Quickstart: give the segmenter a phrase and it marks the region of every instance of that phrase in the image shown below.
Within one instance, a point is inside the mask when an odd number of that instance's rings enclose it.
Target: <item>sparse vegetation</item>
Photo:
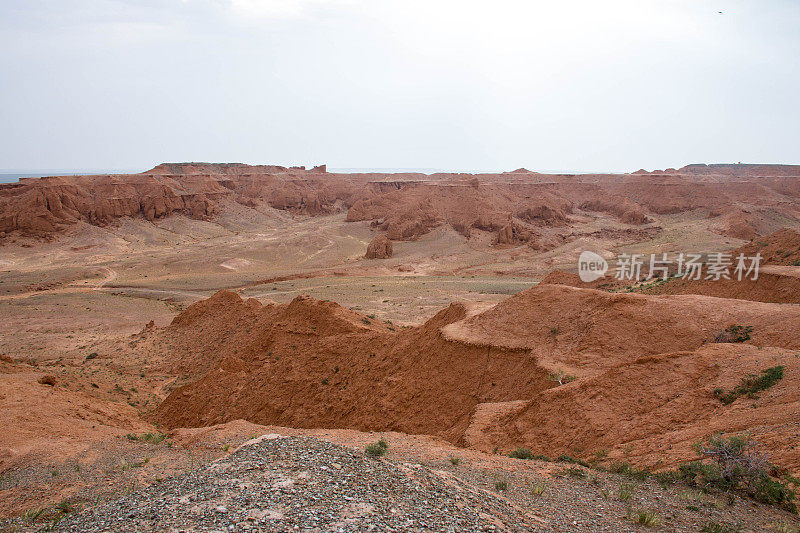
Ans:
[[[509,457],[513,458],[522,459],[532,459],[533,455],[530,449],[524,447],[520,447],[509,453]]]
[[[67,500],[63,500],[56,505],[55,508],[57,511],[63,514],[69,514],[75,510],[74,506]]]
[[[550,462],[550,458],[546,456],[537,454],[533,454],[531,450],[525,447],[519,447],[508,454],[509,457],[518,459],[529,460],[539,460],[543,461]]]
[[[594,457],[591,462],[599,462],[605,460],[609,453],[608,449],[604,448],[599,450],[594,453]]]
[[[578,459],[572,457],[568,455],[560,455],[556,460],[556,462],[559,462],[575,464],[589,468],[591,466],[588,462]]]
[[[121,468],[122,472],[129,470],[133,468],[140,468],[144,466],[149,462],[149,458],[145,458],[144,460],[130,463],[125,460],[123,460]]]
[[[534,483],[531,488],[532,492],[535,496],[541,496],[546,490],[546,485],[543,483]]]
[[[740,528],[734,528],[714,521],[710,521],[701,528],[701,533],[735,533],[741,530]]]
[[[376,457],[383,456],[386,452],[389,446],[387,442],[383,439],[380,439],[378,442],[370,444],[365,447],[365,453],[372,457]]]
[[[450,463],[454,466],[458,466],[460,463],[460,458],[454,456],[450,456],[449,459]]]
[[[747,436],[734,436],[726,439],[721,435],[713,435],[697,446],[700,459],[680,465],[679,471],[683,480],[691,485],[706,488],[713,488],[724,491],[734,490],[743,492],[757,501],[782,507],[792,512],[796,512],[795,493],[790,481],[785,483],[778,479],[773,478],[770,474],[776,470],[768,461],[755,442]]]
[[[621,501],[625,502],[630,500],[636,488],[635,484],[627,483],[621,483],[619,488],[618,499]]]
[[[168,437],[164,434],[159,432],[149,432],[151,433],[140,434],[142,435],[132,434],[127,434],[126,438],[131,441],[148,442],[146,443],[157,444],[162,442]]]
[[[554,472],[554,475],[558,477],[570,476],[576,479],[585,479],[587,476],[586,472],[582,469],[577,467],[570,467]]]
[[[576,376],[565,373],[563,370],[557,370],[559,371],[552,372],[548,374],[548,380],[556,382],[560,385],[562,385],[576,380],[578,378]]]
[[[656,527],[660,525],[662,521],[661,517],[654,511],[641,509],[639,510],[628,509],[627,518],[635,523],[649,527]]]
[[[40,518],[44,514],[44,509],[28,509],[24,514],[25,519],[30,521],[34,521]]]
[[[778,522],[774,522],[770,524],[770,530],[775,531],[779,533],[800,533],[800,527],[797,526],[785,521]]]
[[[624,475],[631,478],[642,481],[648,478],[651,474],[648,470],[642,469],[638,469],[626,462],[614,462],[611,466],[609,470],[613,473]]]
[[[784,370],[784,366],[775,366],[762,371],[760,375],[752,374],[742,378],[742,383],[727,393],[723,389],[718,388],[713,391],[714,395],[725,405],[732,403],[741,396],[745,395],[749,398],[754,399],[758,398],[757,393],[767,389],[771,387],[783,378]]]
[[[720,343],[739,343],[744,342],[750,339],[753,328],[752,326],[732,325],[722,330],[715,338],[715,342]]]
[[[496,481],[494,486],[497,491],[506,491],[508,488],[508,484],[507,482],[503,480],[498,480],[500,481]]]

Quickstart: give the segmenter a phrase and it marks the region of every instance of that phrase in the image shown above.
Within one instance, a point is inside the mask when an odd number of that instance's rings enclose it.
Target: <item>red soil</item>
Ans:
[[[740,281],[736,279],[713,281],[691,281],[678,279],[646,291],[651,294],[701,294],[723,298],[732,298],[764,302],[800,304],[800,267],[791,267],[763,266],[760,270],[758,280],[744,279]]]
[[[212,355],[217,364],[211,367],[211,357],[202,362],[214,369],[192,384],[176,389],[154,413],[154,419],[164,427],[203,426],[241,418],[258,423],[303,427],[341,427],[431,434],[457,441],[468,425],[471,411],[478,403],[528,398],[551,386],[525,351],[470,346],[442,339],[440,327],[467,316],[465,307],[453,304],[420,327],[398,330],[332,303],[300,296],[289,304],[261,306],[253,301],[243,302],[233,293],[221,292],[210,299],[191,306],[162,334],[173,337],[178,330],[187,341],[198,332],[198,344],[215,347],[203,354]],[[191,365],[198,355],[191,345],[175,352],[177,365]]]
[[[761,439],[779,465],[800,469],[800,454],[790,443],[800,433],[798,379],[800,341],[794,333],[800,326],[800,307],[698,296],[654,296],[619,294],[555,285],[539,285],[474,316],[462,305],[451,305],[422,326],[398,330],[332,303],[301,297],[286,305],[261,305],[224,291],[189,308],[167,328],[151,334],[178,339],[172,350],[173,364],[189,366],[198,361],[208,370],[199,380],[177,389],[153,412],[153,420],[165,427],[204,426],[241,418],[258,423],[305,427],[351,428],[431,434],[480,449],[509,449],[522,444],[542,454],[568,453],[586,457],[603,448],[642,465],[665,466],[693,456],[690,445],[714,430],[733,432],[750,431]],[[741,399],[725,407],[712,393],[713,388],[733,389],[743,376],[780,363],[786,367],[786,377],[756,400]],[[753,326],[752,338],[744,344],[713,344],[718,332],[732,324]],[[577,381],[561,386],[546,377],[555,370],[577,376]]]
[[[762,257],[762,264],[800,266],[800,233],[791,229],[785,228],[776,232],[757,239],[743,246],[736,250],[736,254],[743,253],[747,256],[753,256],[758,252]]]

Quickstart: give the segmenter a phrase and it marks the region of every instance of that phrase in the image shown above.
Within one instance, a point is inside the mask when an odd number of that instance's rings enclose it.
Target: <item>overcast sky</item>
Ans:
[[[507,170],[522,166],[543,171],[627,171],[662,168],[696,162],[800,162],[800,0],[630,0],[469,1],[464,0],[2,0],[0,8],[0,169],[145,169],[164,161],[205,161],[371,167]]]

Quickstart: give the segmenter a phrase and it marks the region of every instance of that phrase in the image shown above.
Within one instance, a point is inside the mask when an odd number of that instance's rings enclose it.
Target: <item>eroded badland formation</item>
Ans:
[[[267,530],[388,527],[416,530],[635,531],[650,512],[664,531],[795,530],[799,523],[786,498],[751,497],[687,478],[661,485],[650,473],[672,472],[698,457],[697,444],[716,434],[747,435],[769,461],[770,480],[792,489],[800,468],[800,165],[704,165],[629,174],[553,175],[520,170],[495,174],[336,174],[315,168],[188,163],[163,164],[141,174],[41,178],[0,185],[0,417],[0,518],[0,529],[34,529],[54,524],[79,530],[192,529]],[[583,281],[576,274],[578,255],[586,249],[611,261],[620,254],[728,253],[762,257],[758,279],[684,280],[672,269],[666,279]],[[271,457],[269,491],[248,473],[257,457]],[[363,447],[382,438],[390,443],[384,460],[364,456]],[[409,503],[427,497],[455,510],[448,514]],[[153,501],[174,502],[168,522],[159,522]],[[288,436],[236,446],[266,432]],[[561,462],[509,458],[513,452]],[[329,467],[348,473],[331,481]]]

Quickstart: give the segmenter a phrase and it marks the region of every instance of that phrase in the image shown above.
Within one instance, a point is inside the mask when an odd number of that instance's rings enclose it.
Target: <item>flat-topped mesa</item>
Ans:
[[[213,175],[218,174],[233,175],[246,174],[281,173],[290,170],[286,167],[277,165],[250,165],[242,163],[218,163],[196,162],[186,162],[182,163],[164,163],[160,164],[148,171],[143,172],[143,174],[171,174],[176,175],[199,174],[209,174]],[[294,169],[298,169],[302,167],[291,167]]]
[[[690,164],[678,169],[678,173],[687,174],[725,175],[744,177],[765,176],[793,176],[800,177],[800,165],[748,164],[750,163],[727,163],[705,164]]]

